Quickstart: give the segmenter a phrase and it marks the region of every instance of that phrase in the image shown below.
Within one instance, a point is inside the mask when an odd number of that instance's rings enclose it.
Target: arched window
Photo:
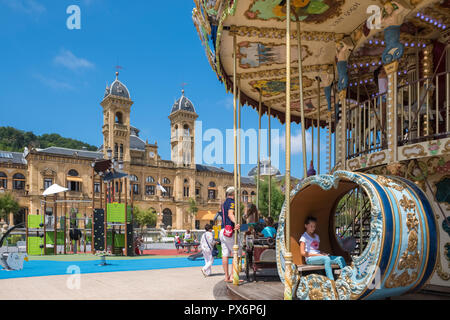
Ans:
[[[0,188],[7,189],[7,176],[4,172],[0,172]]]
[[[123,124],[123,117],[121,112],[117,112],[115,115],[115,123],[119,124]]]
[[[76,170],[72,169],[70,171],[69,169],[68,176],[76,177],[80,175],[79,174]]]
[[[146,183],[151,183],[151,185],[146,185],[145,188],[145,194],[148,195],[152,196],[156,194],[156,186],[154,185],[155,181],[153,177],[152,176],[148,176],[146,179]]]
[[[70,171],[69,169],[67,180],[67,187],[69,190],[70,191],[80,192],[81,190],[81,185],[82,179],[80,178],[75,178],[79,176],[79,174],[76,170],[72,169]]]
[[[215,182],[211,181],[208,186],[208,198],[209,200],[213,200],[216,199],[217,189],[216,191],[216,186]]]
[[[242,199],[244,203],[247,203],[248,201],[248,192],[245,190],[243,190],[242,193]]]
[[[184,179],[184,184],[188,184],[189,183],[188,179]]]
[[[190,136],[190,129],[188,125],[186,123],[183,127],[184,131],[184,136]]]
[[[172,187],[168,185],[171,183],[169,179],[166,177],[165,176],[162,180],[163,188],[167,191],[165,192],[161,190],[161,195],[164,197],[170,197],[171,195],[171,189]]]
[[[138,177],[135,175],[130,175],[130,181],[135,182],[139,181],[138,180]]]
[[[256,202],[256,193],[253,191],[252,190],[250,196],[251,194],[251,200],[253,203]]]
[[[178,137],[179,133],[178,135],[178,125],[175,125],[174,129],[175,127],[175,137]]]
[[[26,189],[25,188],[25,177],[24,175],[20,173],[15,173],[13,177],[13,189],[20,190]]]

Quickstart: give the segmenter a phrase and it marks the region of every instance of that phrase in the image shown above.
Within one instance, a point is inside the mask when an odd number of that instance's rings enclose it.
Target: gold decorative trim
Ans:
[[[388,188],[392,188],[398,191],[403,191],[404,189],[404,187],[398,184],[393,180],[384,176],[378,176],[376,180],[378,182],[382,185]]]
[[[286,37],[286,29],[270,28],[262,27],[260,28],[252,26],[241,26],[231,25],[230,28],[229,33],[231,36],[236,35],[242,37],[255,37],[260,38],[283,39]],[[344,34],[338,34],[331,32],[301,31],[301,37],[303,41],[311,41],[328,42],[337,41],[341,40],[344,36]],[[295,40],[297,37],[297,31],[291,31],[292,36]]]
[[[414,157],[425,156],[427,155],[423,146],[419,144],[415,144],[415,145],[404,147],[402,150],[402,155],[406,157],[406,159],[409,159]]]
[[[443,149],[442,152],[444,154],[450,153],[450,140],[448,140],[445,144]]]
[[[348,167],[351,171],[357,170],[356,169],[360,168],[360,162],[358,158],[356,159],[349,160],[347,163]]]
[[[406,250],[403,253],[398,263],[398,271],[405,270],[400,275],[396,272],[394,272],[390,275],[386,281],[385,286],[387,288],[405,287],[413,283],[419,276],[418,272],[419,262],[420,262],[419,251],[417,250],[418,240],[418,228],[419,222],[415,213],[415,204],[413,211],[407,213],[407,220],[406,224],[408,229],[408,241]],[[412,270],[410,274],[408,271],[408,269]]]
[[[368,166],[374,166],[380,164],[382,164],[386,159],[386,155],[383,151],[381,152],[375,153],[370,156],[368,160]]]
[[[240,75],[240,79],[253,79],[258,78],[275,77],[286,76],[286,68],[281,68],[279,69],[262,70],[258,71],[241,73]],[[318,64],[316,65],[303,66],[302,71],[304,73],[327,71],[334,66],[330,65],[322,65]],[[298,74],[298,67],[291,67],[291,71],[293,75]]]

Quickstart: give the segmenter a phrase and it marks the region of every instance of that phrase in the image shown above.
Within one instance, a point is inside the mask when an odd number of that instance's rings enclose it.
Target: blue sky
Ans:
[[[140,136],[151,143],[158,142],[159,153],[163,159],[170,159],[170,123],[168,116],[174,101],[181,96],[181,85],[185,83],[186,96],[193,102],[202,124],[203,132],[210,128],[219,129],[225,137],[225,130],[233,127],[232,99],[211,69],[191,18],[191,13],[194,3],[189,0],[167,1],[124,0],[0,0],[0,38],[3,46],[0,52],[1,69],[0,84],[0,126],[11,126],[37,134],[55,133],[99,146],[102,142],[102,110],[100,105],[106,85],[115,79],[115,65],[123,66],[119,78],[129,89],[133,102],[130,123],[141,130]],[[300,125],[293,124],[292,129],[294,148],[291,173],[299,178],[302,174],[301,155],[298,145],[300,138]],[[65,26],[68,15],[65,10],[74,3],[81,8],[81,30],[70,30]],[[246,105],[242,111],[242,125],[244,129],[259,127],[257,113]],[[284,127],[276,119],[272,119],[272,129],[280,129],[281,141],[284,134]],[[284,172],[284,148],[282,143],[280,147],[280,170]],[[254,164],[245,164],[241,170],[245,176]],[[224,168],[231,171],[234,166],[222,164]],[[325,159],[322,155],[322,174],[325,169]],[[263,127],[267,127],[267,117],[262,118]],[[322,150],[325,150],[324,135],[322,135]]]

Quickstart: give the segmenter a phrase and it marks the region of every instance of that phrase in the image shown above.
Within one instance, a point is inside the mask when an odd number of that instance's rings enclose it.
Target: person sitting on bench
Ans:
[[[341,269],[345,267],[346,265],[344,258],[340,256],[331,256],[328,254],[320,251],[319,248],[320,241],[319,236],[315,234],[317,219],[313,217],[307,217],[305,222],[305,226],[306,232],[304,232],[300,239],[300,251],[301,255],[305,258],[306,264],[311,265],[324,265],[325,271],[327,276],[330,280],[334,280],[332,272],[331,264],[338,264]]]

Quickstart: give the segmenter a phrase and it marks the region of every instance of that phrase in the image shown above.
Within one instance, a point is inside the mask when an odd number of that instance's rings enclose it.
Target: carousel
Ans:
[[[450,292],[450,35],[450,0],[357,0],[194,0],[193,20],[212,68],[227,91],[234,94],[234,130],[241,128],[241,107],[250,105],[257,113],[261,133],[261,117],[266,113],[270,135],[270,117],[276,117],[286,128],[285,202],[280,215],[276,243],[277,272],[284,287],[284,299],[337,299],[381,299],[415,292],[425,287],[442,292]],[[316,217],[321,250],[343,257],[347,263],[344,268],[335,267],[334,280],[329,279],[316,267],[307,266],[300,252],[298,240],[305,230],[304,222],[307,216]],[[302,132],[302,146],[306,147],[305,132],[310,131],[312,138],[311,157],[302,149],[303,180],[295,186],[291,185],[291,125],[300,125]],[[239,193],[240,177],[240,146],[235,133],[235,186]],[[236,236],[233,264],[233,285],[239,285],[238,249]],[[307,175],[309,163],[316,165],[316,175]],[[257,191],[260,178],[258,142]],[[324,156],[326,160],[325,169],[319,165]],[[321,152],[321,143],[326,144],[326,152]]]

